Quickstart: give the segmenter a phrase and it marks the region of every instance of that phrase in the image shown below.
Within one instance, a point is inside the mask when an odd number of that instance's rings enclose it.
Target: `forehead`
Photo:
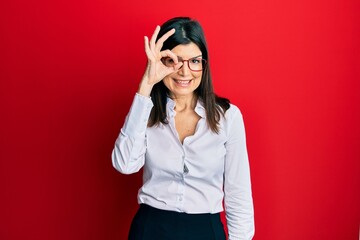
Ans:
[[[192,43],[178,45],[171,50],[174,54],[181,58],[186,59],[198,56],[202,54],[199,48],[195,43],[191,42]]]

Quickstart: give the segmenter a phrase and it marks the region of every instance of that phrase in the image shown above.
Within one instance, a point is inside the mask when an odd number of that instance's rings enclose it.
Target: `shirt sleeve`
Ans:
[[[245,130],[242,116],[240,110],[233,105],[228,111],[226,121],[229,121],[227,129],[228,135],[228,139],[225,145],[226,149],[224,188],[225,195],[224,200],[225,210],[229,235],[229,240],[251,240],[253,237],[255,228],[254,225],[254,213],[252,196],[249,164],[246,143]]]
[[[135,96],[129,112],[122,127],[119,135],[116,140],[114,148],[112,152],[112,163],[115,169],[122,173],[126,174],[130,174],[139,171],[144,164],[145,159],[146,145],[146,131],[148,120],[153,104],[150,98],[137,94]]]

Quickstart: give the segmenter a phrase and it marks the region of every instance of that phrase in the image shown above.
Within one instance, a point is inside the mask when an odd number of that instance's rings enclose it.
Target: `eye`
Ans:
[[[190,60],[192,64],[200,64],[202,59],[200,58],[194,58]]]
[[[174,62],[172,58],[168,57],[164,59],[163,62],[165,65],[170,66],[174,64]]]

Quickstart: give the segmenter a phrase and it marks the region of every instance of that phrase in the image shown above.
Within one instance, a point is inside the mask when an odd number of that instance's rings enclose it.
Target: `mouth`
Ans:
[[[174,80],[174,82],[175,82],[177,86],[184,87],[188,87],[190,84],[192,80]]]

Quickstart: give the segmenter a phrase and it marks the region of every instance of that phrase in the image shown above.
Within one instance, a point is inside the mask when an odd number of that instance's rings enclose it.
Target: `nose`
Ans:
[[[182,76],[185,76],[189,74],[191,71],[189,67],[189,63],[188,60],[182,60],[183,64],[179,70],[178,69],[178,73]]]

